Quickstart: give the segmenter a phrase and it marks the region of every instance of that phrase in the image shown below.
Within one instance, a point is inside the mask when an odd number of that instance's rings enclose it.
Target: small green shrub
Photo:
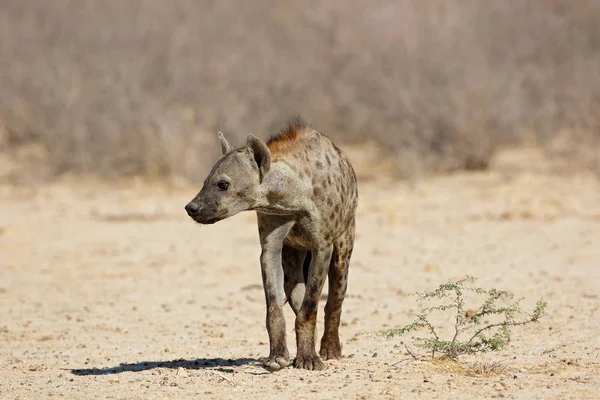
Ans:
[[[455,359],[461,355],[500,350],[506,347],[511,338],[511,328],[537,322],[542,316],[547,303],[540,300],[531,312],[525,314],[520,307],[521,299],[514,301],[514,294],[496,289],[485,289],[473,286],[475,278],[468,276],[458,281],[450,281],[441,285],[435,290],[416,294],[419,298],[428,301],[439,299],[445,300],[442,304],[438,304],[419,310],[414,321],[404,327],[386,330],[381,332],[382,336],[391,337],[402,335],[425,327],[428,332],[428,337],[415,337],[420,346],[431,351],[432,358],[438,353],[442,353],[442,358]],[[443,340],[429,318],[432,313],[439,311],[452,311],[454,315],[454,336],[449,340]],[[485,297],[483,303],[476,309],[465,310],[465,302],[462,295],[466,292],[474,292]],[[499,316],[498,321],[490,322],[485,319]]]

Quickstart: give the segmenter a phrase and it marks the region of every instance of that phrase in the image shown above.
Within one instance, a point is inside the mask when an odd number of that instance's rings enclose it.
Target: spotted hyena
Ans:
[[[219,133],[223,154],[206,179],[201,190],[185,208],[190,217],[200,224],[212,224],[246,210],[256,210],[258,219],[258,228],[262,250],[260,260],[267,312],[266,323],[270,344],[270,354],[263,364],[267,370],[276,371],[289,365],[290,360],[286,342],[286,331],[283,307],[287,300],[296,314],[295,325],[297,353],[294,363],[295,367],[319,371],[325,367],[315,350],[316,322],[318,303],[327,276],[329,280],[328,298],[325,308],[325,326],[319,355],[325,360],[341,358],[341,347],[338,333],[342,305],[347,287],[348,269],[355,239],[355,214],[358,197],[356,176],[348,158],[327,138],[298,117],[266,142],[250,134],[244,147],[235,148]]]

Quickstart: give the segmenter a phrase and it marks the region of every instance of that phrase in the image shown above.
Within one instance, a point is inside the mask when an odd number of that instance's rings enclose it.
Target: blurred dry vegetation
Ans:
[[[485,169],[498,146],[533,144],[546,146],[553,155],[572,159],[586,168],[599,168],[594,146],[600,138],[600,0],[451,0],[377,1],[339,0],[288,2],[261,0],[234,2],[211,0],[63,0],[41,1],[1,0],[0,5],[0,153],[14,162],[5,165],[0,177],[14,179],[50,179],[62,173],[88,173],[106,177],[136,174],[184,178],[199,182],[219,153],[215,132],[221,130],[240,146],[249,131],[265,138],[295,113],[301,114],[342,144],[371,142],[395,163],[401,175],[469,169]]]

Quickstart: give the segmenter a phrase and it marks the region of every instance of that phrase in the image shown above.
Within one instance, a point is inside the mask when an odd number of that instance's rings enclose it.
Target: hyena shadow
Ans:
[[[235,370],[227,367],[237,367],[247,365],[259,365],[259,360],[252,358],[229,359],[217,358],[205,358],[193,360],[179,359],[168,361],[145,361],[134,363],[122,363],[117,366],[104,368],[71,369],[71,373],[78,376],[84,376],[111,375],[126,372],[139,372],[159,368],[163,368],[176,369],[181,368],[190,370],[207,369],[215,369],[224,372],[232,373]]]

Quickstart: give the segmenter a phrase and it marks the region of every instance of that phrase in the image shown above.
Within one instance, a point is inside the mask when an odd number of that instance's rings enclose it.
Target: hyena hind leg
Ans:
[[[328,274],[329,288],[327,302],[325,308],[325,327],[323,336],[321,342],[320,355],[324,360],[339,359],[342,357],[341,346],[339,335],[339,329],[343,302],[347,288],[348,278],[349,262],[352,254],[354,243],[354,227],[352,226],[348,231],[334,242],[334,249]]]

